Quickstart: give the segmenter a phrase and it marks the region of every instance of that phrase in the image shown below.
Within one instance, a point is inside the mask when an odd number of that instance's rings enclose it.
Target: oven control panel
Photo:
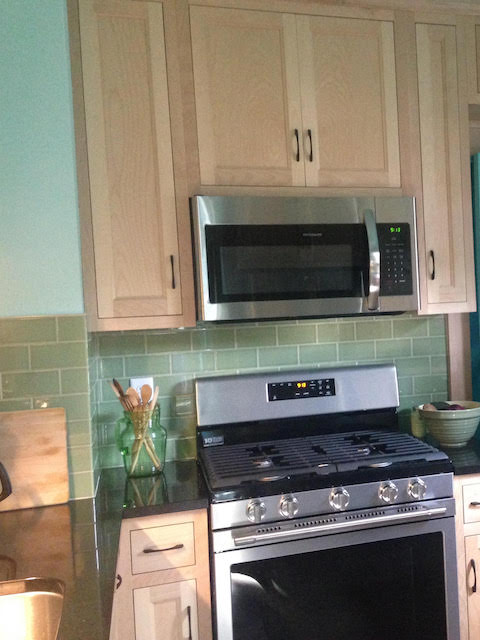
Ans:
[[[307,398],[320,397],[335,396],[335,378],[326,378],[324,379],[299,380],[271,383],[267,383],[268,397],[268,401],[290,400]]]

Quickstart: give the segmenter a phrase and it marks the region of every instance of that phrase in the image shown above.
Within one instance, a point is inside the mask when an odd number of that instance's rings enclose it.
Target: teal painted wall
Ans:
[[[0,316],[14,316],[77,313],[83,313],[79,232],[74,146],[73,115],[68,43],[66,0],[1,0],[0,28]]]

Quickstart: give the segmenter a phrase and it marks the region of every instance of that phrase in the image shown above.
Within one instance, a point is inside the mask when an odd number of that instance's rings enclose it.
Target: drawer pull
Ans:
[[[180,543],[170,547],[164,548],[159,549],[161,548],[148,547],[143,550],[143,553],[147,554],[150,553],[164,552],[174,550],[178,550],[184,548],[184,544]]]
[[[117,589],[121,586],[122,582],[122,578],[121,575],[117,574],[116,578],[117,582],[116,585],[116,589]]]
[[[470,563],[472,570],[474,574],[474,582],[472,588],[472,593],[476,593],[477,589],[477,582],[476,565],[474,559],[471,559]]]
[[[473,501],[469,503],[469,507],[473,508],[477,508],[480,507],[480,501]]]
[[[312,134],[312,130],[308,128],[307,133],[308,137],[310,146],[309,159],[310,162],[313,162],[313,149]]]
[[[191,616],[191,605],[187,606],[187,612],[189,629],[188,640],[192,640],[192,635]]]

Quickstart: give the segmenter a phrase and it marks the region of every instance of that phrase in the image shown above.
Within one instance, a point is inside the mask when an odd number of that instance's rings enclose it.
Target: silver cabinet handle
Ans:
[[[364,212],[364,219],[367,235],[369,258],[369,288],[367,300],[367,307],[369,311],[374,311],[379,310],[380,273],[380,256],[379,243],[374,212],[367,208]]]
[[[144,549],[143,548],[143,553],[147,554],[152,553],[165,552],[167,551],[176,550],[184,548],[184,544],[180,543],[166,548],[160,548],[148,547]]]
[[[313,149],[312,134],[312,130],[310,129],[307,130],[307,135],[309,139],[310,148],[309,157],[309,161],[312,162],[313,162]]]
[[[469,507],[476,508],[480,507],[480,501],[473,501],[469,503]]]

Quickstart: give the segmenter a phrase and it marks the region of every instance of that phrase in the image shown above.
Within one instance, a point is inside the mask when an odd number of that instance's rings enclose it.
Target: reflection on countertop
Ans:
[[[463,475],[480,473],[480,441],[476,437],[470,440],[466,446],[455,448],[441,446],[436,440],[429,435],[427,435],[424,439],[431,444],[449,455],[454,467],[454,475]]]
[[[110,469],[103,471],[96,498],[73,501],[66,504],[4,512],[0,513],[0,580],[35,576],[59,578],[65,582],[66,588],[59,640],[108,640],[119,534],[122,517],[135,517],[165,512],[206,507],[208,503],[204,486],[195,461],[167,463],[164,475],[130,481],[126,479],[123,469]]]
[[[101,494],[95,499],[83,499],[65,504],[4,512],[0,513],[0,548],[2,555],[0,562],[1,579],[9,579],[37,576],[58,578],[64,581],[66,586],[62,617],[59,634],[59,640],[107,639],[108,634],[121,512],[121,495],[110,491],[109,495]]]

